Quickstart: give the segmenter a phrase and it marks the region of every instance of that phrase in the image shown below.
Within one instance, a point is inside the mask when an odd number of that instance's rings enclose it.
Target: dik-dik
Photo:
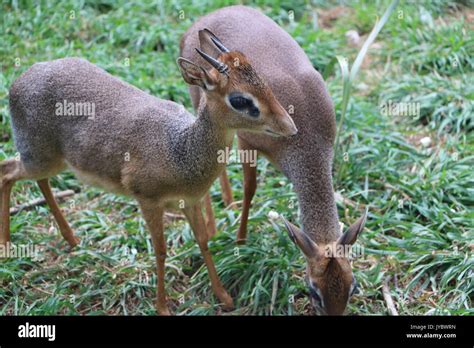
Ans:
[[[218,10],[201,18],[184,34],[181,44],[181,55],[189,59],[199,59],[193,48],[198,45],[203,49],[212,49],[208,36],[197,36],[198,29],[204,27],[208,28],[226,42],[229,47],[237,47],[252,61],[257,72],[266,79],[281,104],[288,110],[294,111],[291,115],[299,131],[295,137],[280,139],[262,134],[257,135],[244,131],[238,131],[238,144],[240,149],[255,150],[264,155],[289,178],[297,194],[301,215],[302,230],[289,222],[285,223],[291,238],[305,255],[307,262],[307,280],[313,304],[321,311],[330,314],[342,314],[355,288],[355,283],[349,259],[329,250],[345,250],[340,246],[349,246],[355,242],[365,223],[365,214],[341,235],[332,182],[332,163],[336,126],[334,108],[322,77],[314,68],[304,52],[290,35],[269,18],[255,9],[242,6],[233,6]],[[243,162],[244,176],[244,197],[240,228],[238,234],[238,242],[245,242],[250,203],[256,191],[257,168]],[[190,91],[195,109],[202,106],[202,92],[191,85]]]
[[[243,54],[237,51],[228,52],[220,41],[213,36],[215,44],[225,50],[217,59],[197,49],[204,65],[199,65],[181,57],[177,61],[185,82],[202,89],[202,101],[196,117],[174,102],[158,99],[122,81],[83,59],[69,58],[35,64],[15,81],[10,90],[11,119],[15,142],[21,159],[10,159],[0,163],[0,188],[2,192],[2,225],[0,243],[9,242],[9,201],[11,189],[15,181],[25,179],[36,180],[49,205],[63,235],[70,245],[75,246],[77,241],[56,203],[47,179],[57,174],[66,168],[70,169],[86,182],[136,199],[151,233],[157,264],[157,309],[160,314],[169,314],[164,283],[166,248],[163,223],[164,209],[181,207],[192,228],[207,267],[213,291],[225,308],[233,308],[233,302],[218,278],[207,244],[207,235],[199,202],[226,164],[217,162],[218,153],[231,145],[236,129],[245,129],[257,132],[269,132],[284,136],[293,136],[297,131],[291,118]],[[58,115],[58,104],[90,103],[95,106],[95,115]],[[252,97],[256,102],[253,108],[240,107],[243,95]],[[236,58],[242,63],[237,66],[232,63]]]

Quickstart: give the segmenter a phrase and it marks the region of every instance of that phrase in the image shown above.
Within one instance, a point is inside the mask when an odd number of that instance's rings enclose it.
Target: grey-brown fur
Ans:
[[[245,54],[258,74],[265,79],[282,105],[288,111],[292,104],[295,112],[291,115],[299,131],[297,135],[287,139],[277,138],[240,131],[237,135],[252,147],[267,156],[274,164],[280,168],[293,184],[299,200],[303,230],[317,243],[327,244],[338,239],[340,232],[331,176],[334,140],[336,127],[333,104],[321,76],[313,67],[304,52],[293,39],[269,18],[252,8],[241,6],[231,6],[216,11],[199,19],[185,34],[181,42],[182,56],[189,59],[200,61],[193,48],[200,44],[196,33],[203,28],[208,28],[227,44],[228,49],[237,48]],[[200,90],[191,85],[190,90],[194,106],[198,107],[200,99]]]
[[[214,121],[204,105],[197,119],[178,104],[156,98],[122,81],[83,59],[67,58],[34,65],[14,82],[10,91],[10,104],[14,137],[21,159],[30,178],[38,179],[51,176],[68,166],[88,181],[121,193],[132,195],[138,198],[153,198],[164,202],[171,197],[176,199],[200,198],[206,191],[223,166],[217,163],[216,151],[225,147],[230,138],[223,135],[228,131],[220,123]],[[95,104],[95,117],[55,115],[56,102],[87,102]]]

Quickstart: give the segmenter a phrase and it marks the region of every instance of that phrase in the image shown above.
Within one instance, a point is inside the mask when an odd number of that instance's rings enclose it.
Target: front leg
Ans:
[[[193,206],[182,209],[190,224],[201,251],[203,257],[208,270],[208,273],[213,291],[216,296],[223,304],[223,309],[230,310],[234,308],[232,297],[227,292],[223,286],[216,271],[214,263],[210,252],[208,248],[208,239],[205,225],[200,203],[198,203]]]
[[[204,206],[205,206],[206,216],[206,223],[208,239],[212,238],[216,233],[217,235],[217,230],[215,218],[212,206],[212,202],[211,197],[209,191],[205,196],[203,200]]]
[[[227,174],[226,169],[225,167],[219,178],[222,194],[222,198],[224,202],[224,205],[227,207],[231,205],[233,201],[233,197],[232,192],[230,181]]]
[[[151,235],[156,258],[157,270],[157,299],[156,306],[159,315],[170,315],[166,300],[165,279],[166,242],[164,234],[163,218],[164,212],[164,208],[155,204],[151,204],[143,202],[140,202],[141,210]]]

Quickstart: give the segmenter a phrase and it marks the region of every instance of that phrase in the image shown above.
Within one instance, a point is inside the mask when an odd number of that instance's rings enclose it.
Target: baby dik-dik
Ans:
[[[2,220],[0,243],[9,242],[9,196],[14,182],[23,179],[36,180],[57,222],[61,232],[71,246],[78,244],[52,195],[48,178],[69,167],[84,181],[111,191],[131,196],[137,200],[152,237],[157,262],[157,309],[160,314],[169,314],[164,283],[166,248],[163,223],[163,213],[166,208],[181,208],[192,228],[207,267],[213,291],[225,308],[233,308],[233,302],[218,278],[207,244],[207,235],[199,202],[226,164],[218,162],[218,153],[231,145],[236,130],[241,129],[287,136],[294,135],[297,131],[291,118],[243,54],[237,51],[228,51],[212,33],[206,31],[221,52],[216,59],[197,49],[199,53],[212,67],[207,69],[183,58],[177,60],[184,80],[189,84],[199,86],[203,91],[203,101],[195,117],[178,104],[156,98],[122,81],[83,59],[69,58],[35,64],[14,82],[10,90],[10,102],[12,125],[16,145],[21,159],[10,159],[0,163],[0,187],[2,194]],[[84,105],[93,105],[94,115],[72,115],[61,111],[60,105]]]

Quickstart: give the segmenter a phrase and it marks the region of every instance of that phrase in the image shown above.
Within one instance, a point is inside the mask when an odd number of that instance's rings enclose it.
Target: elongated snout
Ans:
[[[271,135],[278,136],[289,137],[297,134],[298,131],[294,122],[292,118],[284,108],[278,103],[273,108],[273,115],[271,129],[268,130],[267,133],[275,133]]]
[[[282,129],[285,131],[281,134],[286,137],[287,137],[295,135],[299,132],[291,116],[285,111],[286,115],[282,117],[281,123],[283,124]]]

